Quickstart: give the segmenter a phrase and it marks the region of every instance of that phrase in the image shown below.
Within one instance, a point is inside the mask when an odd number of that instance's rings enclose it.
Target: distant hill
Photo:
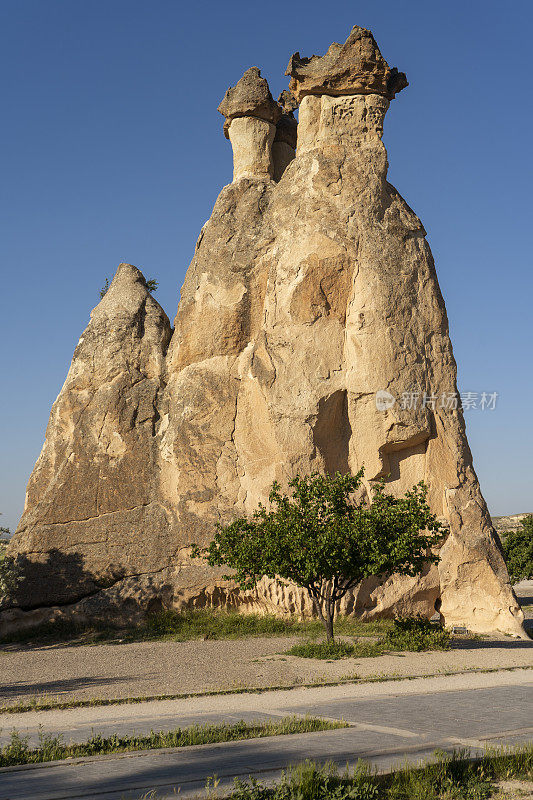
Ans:
[[[521,521],[533,512],[528,513],[523,513],[506,516],[492,517],[493,524],[499,534],[504,535],[519,528]]]

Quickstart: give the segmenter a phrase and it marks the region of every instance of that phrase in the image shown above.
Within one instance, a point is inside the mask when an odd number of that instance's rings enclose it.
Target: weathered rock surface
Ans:
[[[250,67],[234,87],[229,87],[218,108],[219,112],[225,116],[224,133],[228,139],[228,131],[231,120],[240,117],[253,117],[267,121],[275,125],[280,117],[282,111],[271,95],[266,79],[262,78],[260,71],[257,67]]]
[[[176,545],[165,511],[157,498],[157,451],[154,447],[154,431],[159,419],[157,404],[163,387],[162,372],[172,329],[165,313],[151,295],[139,270],[129,264],[121,264],[106,294],[91,315],[91,319],[78,344],[64,385],[52,408],[45,443],[28,485],[25,510],[10,548],[23,555],[25,578],[19,588],[18,599],[24,607],[69,602],[89,595],[128,576],[153,575],[170,564]]]
[[[364,464],[367,494],[374,479],[384,476],[392,493],[402,493],[423,478],[430,487],[430,506],[450,527],[438,564],[419,577],[368,580],[343,601],[343,610],[366,617],[418,612],[431,616],[438,607],[447,624],[464,624],[476,631],[500,630],[522,636],[521,615],[472,464],[461,411],[441,404],[441,398],[456,394],[456,372],[445,310],[423,224],[387,179],[387,155],[382,141],[383,121],[393,92],[390,71],[368,31],[354,29],[345,46],[333,45],[319,65],[313,60],[291,59],[300,105],[296,156],[274,180],[255,150],[244,172],[244,145],[231,135],[253,119],[275,129],[274,122],[246,111],[230,96],[223,113],[239,108],[242,117],[231,117],[230,138],[235,147],[235,181],[221,190],[211,217],[202,230],[182,290],[172,338],[166,316],[146,290],[141,274],[123,264],[78,346],[68,378],[53,409],[44,449],[29,483],[27,507],[11,549],[37,565],[57,551],[65,567],[61,585],[25,584],[18,596],[19,609],[63,602],[72,616],[130,602],[132,608],[147,608],[149,603],[179,607],[225,604],[248,609],[308,613],[310,604],[298,589],[264,580],[255,593],[241,594],[217,572],[190,558],[189,544],[209,542],[216,521],[227,521],[265,501],[271,482],[314,471],[355,471]],[[75,558],[92,578],[73,580],[68,560]],[[8,624],[23,624],[29,612],[13,609]],[[377,392],[387,391],[392,402],[383,406],[375,401]],[[410,406],[399,402],[406,391],[421,401]]]
[[[383,58],[371,32],[358,26],[354,26],[345,44],[333,43],[324,56],[301,57],[298,52],[291,57],[285,74],[291,76],[290,88],[299,102],[308,94],[319,95],[326,94],[336,96],[359,94],[379,94],[389,99],[408,85],[406,76],[395,68],[391,69]]]

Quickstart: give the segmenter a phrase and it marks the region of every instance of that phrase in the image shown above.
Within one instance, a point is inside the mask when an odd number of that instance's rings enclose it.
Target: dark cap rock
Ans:
[[[282,113],[276,127],[275,142],[285,142],[295,149],[297,142],[297,121],[294,115],[294,111],[298,106],[298,102],[292,93],[288,90],[284,90],[279,96],[277,101]]]
[[[234,118],[248,116],[255,117],[276,124],[281,116],[281,109],[272,97],[267,80],[261,76],[259,68],[251,67],[244,74],[234,87],[229,87],[223,99],[218,108],[219,112],[226,117],[224,132],[227,139],[229,125]]]
[[[301,57],[298,52],[291,57],[285,74],[291,76],[290,88],[299,103],[305,95],[319,95],[323,94],[335,96],[376,93],[391,99],[408,84],[405,74],[400,72],[395,68],[391,69],[383,58],[372,34],[369,30],[355,26],[344,44],[333,43],[324,56]]]

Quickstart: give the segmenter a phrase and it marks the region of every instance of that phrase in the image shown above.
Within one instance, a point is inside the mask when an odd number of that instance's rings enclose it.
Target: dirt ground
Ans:
[[[492,670],[516,667],[533,667],[533,642],[501,637],[472,640],[455,641],[450,651],[388,654],[371,658],[351,658],[329,661],[292,657],[284,653],[301,638],[283,636],[234,640],[197,640],[182,642],[147,642],[86,645],[53,645],[36,648],[15,644],[0,646],[0,707],[37,698],[61,701],[77,699],[142,697],[261,687],[286,687],[356,678],[405,677],[445,674],[474,670]],[[515,587],[528,621],[533,617],[533,581],[527,581]]]
[[[476,669],[497,669],[513,667],[533,667],[533,642],[503,638],[456,642],[451,651],[389,654],[371,658],[349,658],[333,661],[298,658],[283,653],[300,639],[287,637],[171,642],[149,642],[71,646],[52,646],[36,649],[8,644],[0,649],[0,705],[7,705],[37,697],[57,700],[138,697],[251,687],[290,686],[359,677],[396,677],[451,673]]]
[[[510,780],[508,781],[503,781],[497,784],[498,794],[493,796],[493,800],[533,800],[533,782],[525,781]]]

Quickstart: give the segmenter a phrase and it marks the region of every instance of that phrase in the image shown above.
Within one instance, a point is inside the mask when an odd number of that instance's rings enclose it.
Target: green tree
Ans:
[[[511,581],[513,584],[523,580],[533,579],[533,515],[527,515],[521,522],[521,528],[506,535],[502,542]]]
[[[291,496],[283,494],[278,483],[274,483],[269,496],[270,510],[260,504],[250,518],[240,518],[225,526],[219,524],[214,538],[206,548],[193,547],[193,557],[204,557],[210,566],[226,565],[234,572],[226,578],[236,579],[243,591],[254,588],[263,575],[292,582],[306,589],[325,628],[328,641],[332,641],[335,612],[339,599],[366,577],[395,574],[416,575],[429,563],[436,563],[439,557],[430,551],[441,539],[444,532],[427,504],[427,487],[421,482],[399,499],[385,492],[383,484],[377,484],[371,503],[353,502],[353,493],[360,487],[363,475],[362,468],[355,476],[336,474],[332,476],[315,474],[290,480]]]
[[[18,571],[14,559],[6,555],[7,541],[11,535],[10,529],[5,527],[0,527],[0,602],[12,589],[16,588]]]

